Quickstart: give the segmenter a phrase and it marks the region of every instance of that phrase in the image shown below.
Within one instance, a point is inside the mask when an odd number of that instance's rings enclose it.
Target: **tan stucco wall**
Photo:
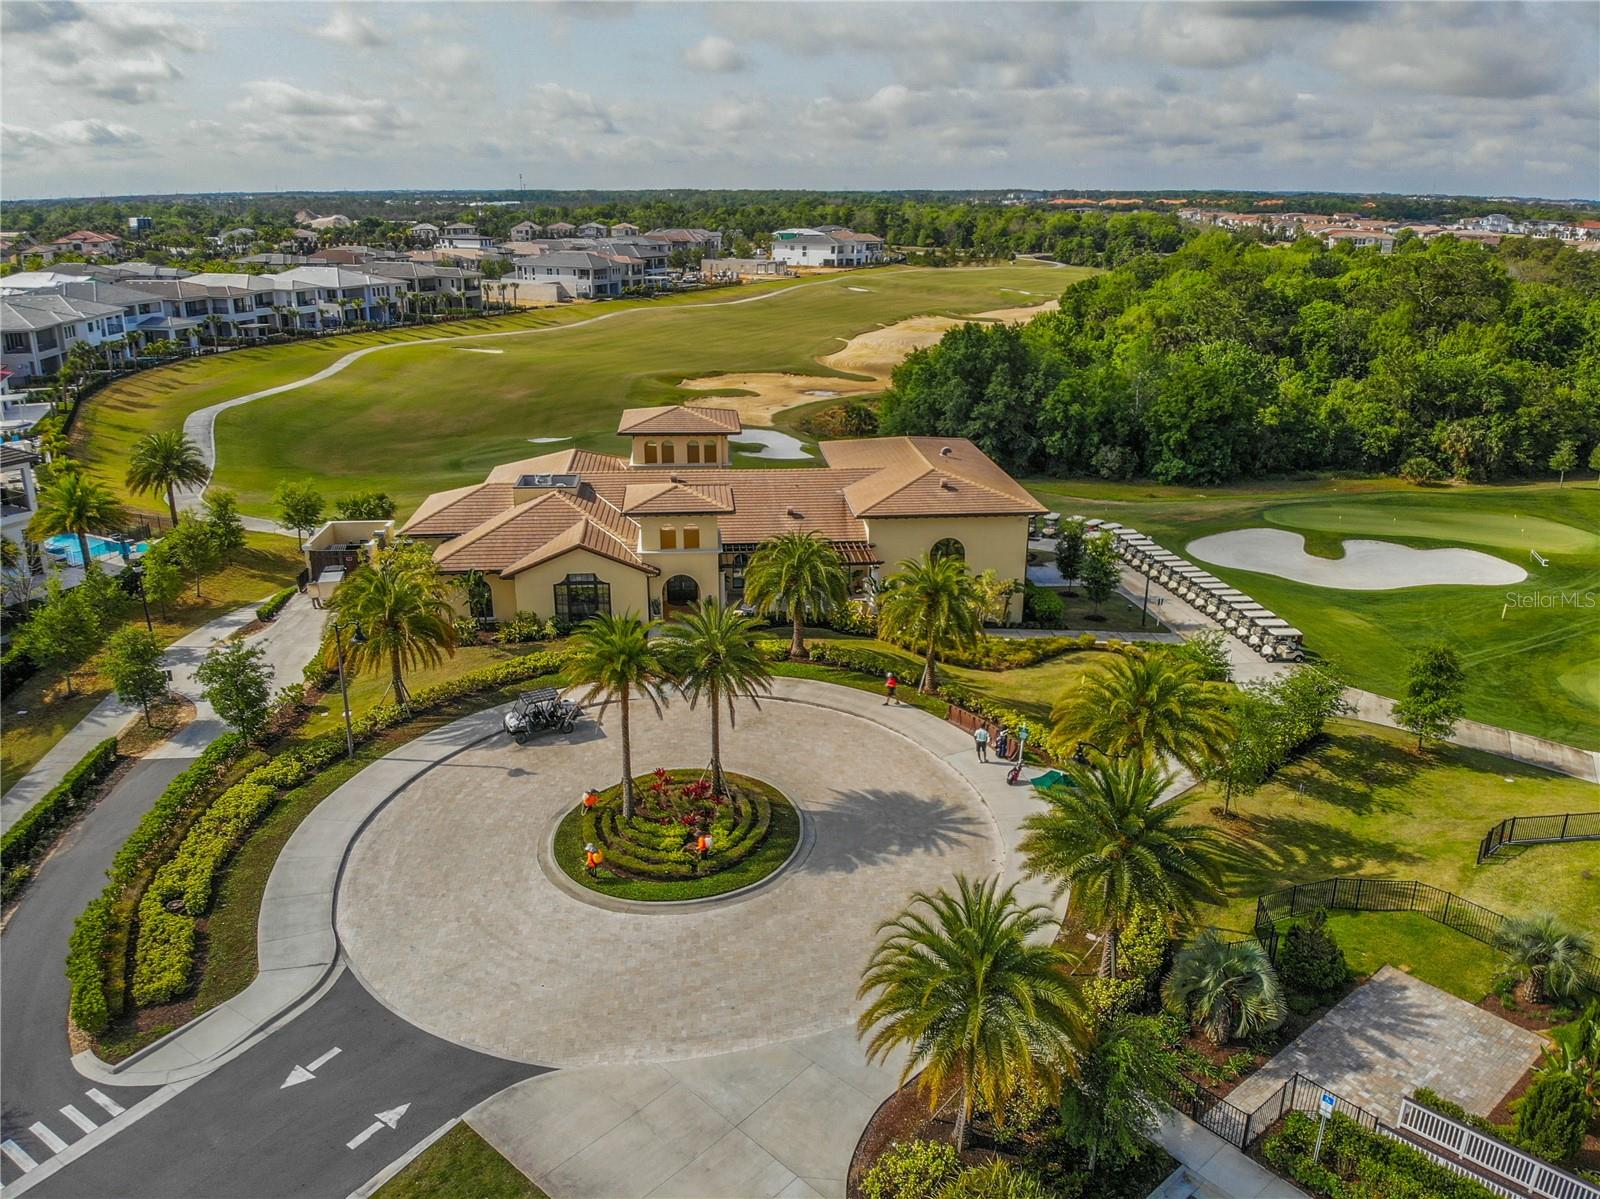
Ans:
[[[723,599],[718,553],[713,550],[645,553],[641,556],[662,573],[651,579],[650,594],[658,599],[663,595],[667,581],[676,575],[686,575],[695,579],[699,586],[699,597],[702,601],[708,598]]]
[[[650,465],[689,466],[703,465],[724,466],[729,465],[729,441],[727,435],[659,436],[636,436],[632,437],[631,463],[636,466]],[[688,461],[687,445],[692,441],[701,442],[714,441],[716,445],[715,457],[709,462],[705,461],[703,453],[701,462],[693,463]],[[644,445],[647,440],[656,442],[658,446],[658,460],[654,463],[646,463]],[[673,462],[663,463],[659,456],[659,448],[670,442],[674,449]]]
[[[954,517],[876,518],[867,520],[868,534],[876,553],[884,562],[878,572],[885,577],[893,573],[903,559],[917,558],[930,551],[936,542],[951,536],[962,543],[966,561],[974,575],[992,568],[1000,578],[1026,579],[1028,517],[1022,516],[997,516],[993,517]],[[1009,620],[1016,622],[1022,619],[1022,597],[1020,589],[1011,599]]]
[[[520,573],[510,580],[490,578],[494,601],[494,617],[505,620],[519,611],[533,611],[543,618],[554,616],[554,586],[569,574],[591,574],[610,584],[612,612],[620,614],[630,611],[642,616],[647,612],[646,576],[637,570],[584,550],[574,550]]]
[[[641,528],[640,543],[633,548],[638,552],[645,553],[659,552],[661,548],[660,536],[663,526],[672,526],[678,534],[677,545],[681,549],[683,541],[682,531],[685,526],[692,525],[698,528],[700,541],[699,549],[715,551],[719,546],[719,528],[716,515],[711,514],[664,516],[633,516]]]

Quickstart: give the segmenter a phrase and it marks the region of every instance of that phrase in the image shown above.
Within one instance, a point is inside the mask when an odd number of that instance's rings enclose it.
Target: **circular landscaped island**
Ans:
[[[589,891],[619,899],[664,902],[703,899],[744,889],[768,877],[789,861],[800,839],[800,816],[792,803],[772,784],[741,774],[726,771],[727,795],[713,796],[709,772],[696,769],[660,770],[635,778],[634,814],[624,819],[621,783],[595,794],[593,805],[579,804],[565,814],[558,824],[552,848],[555,861],[566,876]],[[600,851],[600,864],[592,870],[586,863],[588,845]]]

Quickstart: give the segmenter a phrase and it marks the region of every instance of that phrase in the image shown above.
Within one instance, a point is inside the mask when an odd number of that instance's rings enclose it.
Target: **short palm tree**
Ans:
[[[1201,680],[1191,666],[1158,652],[1128,654],[1112,658],[1103,669],[1083,675],[1077,686],[1058,701],[1051,715],[1055,733],[1062,741],[1080,741],[1094,746],[1110,757],[1135,757],[1149,766],[1168,756],[1195,771],[1212,758],[1232,733],[1227,688]]]
[[[572,652],[565,670],[571,683],[583,689],[580,699],[585,704],[600,700],[600,717],[614,700],[619,705],[624,820],[632,818],[635,798],[631,760],[630,696],[639,690],[660,717],[666,699],[664,687],[669,675],[650,637],[651,625],[630,613],[618,616],[609,613],[592,617],[577,628],[572,639]]]
[[[85,570],[93,561],[88,542],[89,533],[111,533],[126,524],[126,513],[109,488],[76,469],[59,472],[51,484],[38,493],[37,511],[29,524],[29,535],[37,540],[54,535],[76,535]]]
[[[1282,1022],[1285,1006],[1277,974],[1265,949],[1255,940],[1228,942],[1217,929],[1205,929],[1178,953],[1162,988],[1163,999],[1170,1011],[1184,1015],[1215,1045],[1221,1046],[1231,1038],[1245,1038],[1276,1027]]]
[[[920,1068],[922,1089],[935,1104],[953,1080],[962,1088],[955,1135],[958,1151],[964,1149],[967,1124],[977,1102],[1002,1119],[1005,1100],[1024,1078],[1034,1078],[1048,1089],[1058,1087],[1086,1036],[1081,998],[1069,975],[1074,959],[1047,938],[1034,939],[1055,922],[1045,906],[1022,907],[1014,897],[1015,884],[1000,892],[997,879],[976,881],[958,875],[954,895],[943,889],[931,894],[916,892],[904,912],[879,927],[886,934],[873,953],[857,995],[873,997],[857,1023],[870,1060],[883,1062],[901,1047],[909,1051],[901,1082]]]
[[[1593,952],[1593,940],[1588,934],[1568,925],[1552,914],[1541,913],[1532,916],[1508,918],[1496,938],[1496,945],[1504,955],[1503,973],[1517,979],[1525,1001],[1537,1003],[1552,998],[1571,998],[1582,986],[1580,971],[1583,959]]]
[[[437,664],[454,653],[457,641],[448,587],[432,562],[398,547],[380,554],[376,561],[363,564],[342,583],[331,601],[339,622],[360,631],[362,637],[345,645],[355,671],[390,669],[393,702],[403,706],[410,698],[404,682],[404,669]]]
[[[1173,777],[1133,759],[1092,766],[1071,763],[1065,768],[1066,782],[1044,794],[1045,810],[1025,817],[1020,848],[1027,874],[1053,879],[1057,894],[1070,889],[1071,902],[1085,922],[1102,936],[1101,975],[1115,977],[1119,939],[1137,905],[1144,904],[1191,919],[1200,903],[1215,900],[1220,882],[1216,835],[1208,828],[1182,821],[1189,799],[1181,796],[1162,803],[1161,796]]]
[[[720,796],[728,794],[720,754],[720,713],[725,702],[731,726],[735,722],[735,701],[742,696],[759,706],[759,696],[770,690],[771,673],[756,644],[757,622],[711,599],[696,605],[665,629],[663,653],[674,679],[693,707],[704,697],[711,712],[711,769],[713,793]]]
[[[981,599],[964,559],[953,554],[936,558],[925,553],[920,559],[904,559],[889,580],[880,601],[881,623],[887,636],[914,646],[925,646],[925,662],[918,690],[931,694],[937,686],[935,660],[938,649],[970,645],[981,633]]]
[[[165,492],[172,520],[175,526],[178,518],[175,496],[176,486],[198,487],[205,484],[212,476],[199,447],[179,429],[147,434],[136,443],[130,456],[125,482],[131,490],[141,493],[156,493]]]
[[[786,612],[792,623],[791,660],[807,657],[802,633],[807,618],[824,616],[845,603],[849,589],[849,573],[836,547],[815,532],[788,531],[763,542],[747,563],[745,599],[761,613]]]

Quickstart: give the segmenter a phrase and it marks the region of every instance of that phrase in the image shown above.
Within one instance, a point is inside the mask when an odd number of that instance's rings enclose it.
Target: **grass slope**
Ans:
[[[1045,270],[1054,292],[1089,272],[1022,265],[947,270],[897,268],[659,301],[616,301],[505,317],[506,327],[569,326],[592,316],[636,310],[621,317],[544,335],[500,338],[481,344],[502,354],[466,353],[464,344],[426,345],[369,356],[327,381],[231,410],[218,420],[219,482],[239,492],[245,509],[260,513],[279,478],[311,476],[333,494],[372,486],[390,491],[406,510],[431,491],[475,481],[494,464],[540,452],[528,437],[572,435],[571,445],[614,451],[623,447],[612,431],[621,408],[704,396],[676,388],[680,380],[716,372],[772,370],[834,375],[815,360],[855,334],[916,314],[964,314],[1014,305],[1019,282],[1037,290]],[[103,476],[118,484],[128,447],[148,430],[173,427],[198,407],[313,374],[352,349],[386,339],[412,341],[441,332],[433,329],[248,351],[138,376],[96,395],[79,424],[79,452]]]
[[[1591,484],[1415,489],[1393,482],[1322,482],[1197,491],[1132,484],[1035,482],[1033,492],[1056,508],[1119,519],[1179,553],[1199,536],[1238,528],[1277,526],[1305,534],[1308,551],[1337,558],[1345,536],[1374,537],[1424,548],[1466,546],[1513,561],[1530,572],[1525,582],[1509,587],[1441,586],[1362,592],[1322,588],[1259,573],[1215,566],[1209,568],[1305,631],[1309,651],[1336,665],[1352,684],[1392,697],[1404,693],[1408,649],[1438,636],[1457,646],[1469,671],[1468,714],[1472,719],[1599,750],[1600,746],[1600,534],[1600,489]],[[1540,568],[1528,551],[1537,549],[1550,563]]]
[[[459,1123],[375,1192],[374,1199],[546,1199],[545,1194],[465,1123]]]

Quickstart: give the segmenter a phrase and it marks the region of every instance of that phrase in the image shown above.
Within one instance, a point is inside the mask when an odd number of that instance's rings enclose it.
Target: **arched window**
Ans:
[[[700,548],[700,531],[698,525],[685,525],[682,531],[682,548],[687,550]]]
[[[691,464],[699,464],[701,460],[701,442],[692,439],[687,443],[686,456],[686,463]]]
[[[699,597],[699,585],[694,578],[684,575],[677,575],[667,580],[664,589],[664,596],[667,604],[675,606],[683,606],[695,603]]]
[[[673,550],[678,548],[677,534],[676,527],[669,525],[663,525],[660,530],[660,536],[659,545],[661,550]]]
[[[718,443],[714,440],[705,443],[703,453],[703,461],[708,464],[720,464],[720,456],[718,452]]]
[[[964,560],[965,556],[964,546],[959,540],[952,538],[944,538],[937,542],[932,548],[929,556],[936,561],[948,557],[953,557]]]
[[[671,440],[664,440],[661,445],[661,458],[660,460],[662,464],[673,464],[675,461],[675,442]]]
[[[646,464],[654,464],[658,462],[658,444],[652,440],[646,440],[643,444],[643,462]]]

